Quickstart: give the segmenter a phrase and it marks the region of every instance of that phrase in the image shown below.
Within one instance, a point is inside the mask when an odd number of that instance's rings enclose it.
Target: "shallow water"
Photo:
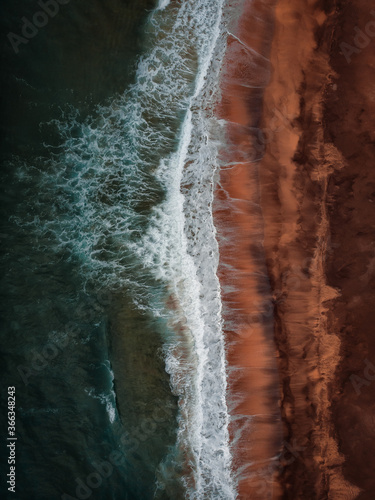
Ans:
[[[3,55],[7,69],[2,83],[8,97],[3,104],[3,189],[2,193],[3,339],[4,384],[17,386],[17,493],[21,499],[84,498],[123,499],[236,498],[236,487],[232,477],[226,396],[226,372],[221,298],[217,272],[219,254],[212,214],[212,203],[218,169],[223,128],[213,112],[220,93],[218,85],[228,23],[234,13],[221,0],[141,2],[86,2],[76,0],[60,6],[58,13],[15,53],[7,39]],[[33,19],[36,4],[24,1],[2,3],[4,38],[11,31],[22,32],[22,16]],[[120,454],[121,464],[107,466],[115,450]]]
[[[76,498],[78,485],[96,470],[94,465],[106,461],[113,450],[119,450],[126,458],[98,487],[90,487],[96,498],[152,498],[156,468],[175,438],[176,418],[176,401],[170,391],[162,357],[154,355],[161,346],[161,327],[133,304],[130,290],[120,284],[112,287],[101,281],[100,270],[89,280],[89,267],[84,265],[85,239],[100,213],[100,206],[83,206],[90,172],[84,180],[73,181],[83,165],[66,155],[67,135],[81,134],[83,121],[101,105],[112,101],[134,81],[136,63],[145,42],[144,26],[154,2],[89,2],[79,1],[60,6],[60,12],[15,54],[5,38],[2,85],[7,98],[3,100],[2,127],[6,135],[2,150],[2,234],[3,252],[2,349],[5,384],[17,386],[17,498],[59,499],[64,492]],[[2,32],[20,33],[23,15],[30,19],[38,8],[33,2],[2,2]],[[114,382],[114,346],[119,350],[115,339],[122,333],[122,362]],[[105,193],[97,191],[92,197],[109,197],[102,205],[114,210],[118,198],[108,199],[116,189],[114,180]],[[129,444],[130,436],[149,415],[156,421],[146,422],[134,451]],[[147,356],[148,369],[153,370],[149,381],[131,358],[140,359]],[[152,191],[145,201],[149,207],[152,203]],[[100,227],[94,237],[105,238]],[[88,218],[86,227],[82,219]]]

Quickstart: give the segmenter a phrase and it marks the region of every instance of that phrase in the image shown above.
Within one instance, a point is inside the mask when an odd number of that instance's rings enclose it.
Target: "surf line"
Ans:
[[[171,384],[180,401],[178,448],[182,450],[184,467],[183,481],[189,500],[208,498],[234,500],[237,496],[235,484],[232,475],[232,464],[229,443],[229,416],[226,400],[225,348],[221,316],[220,286],[217,275],[218,251],[212,212],[213,184],[210,180],[215,169],[216,146],[210,135],[210,122],[212,118],[206,110],[213,105],[208,96],[218,84],[220,65],[216,58],[220,55],[219,46],[224,34],[223,13],[224,1],[212,1],[191,3],[191,14],[205,21],[202,10],[211,8],[215,22],[199,29],[205,29],[205,38],[197,48],[199,65],[192,94],[182,124],[177,151],[172,156],[161,161],[160,175],[166,180],[166,200],[158,210],[160,221],[155,223],[153,230],[158,225],[162,234],[159,244],[169,257],[165,258],[166,273],[171,293],[169,302],[170,308],[175,310],[176,341],[166,350],[166,368],[171,377]],[[206,261],[200,254],[207,252],[205,235],[209,238],[210,252]],[[196,208],[204,205],[204,215]],[[196,193],[201,199],[195,199],[191,193]],[[190,182],[190,188],[183,190]],[[205,174],[205,182],[200,180]],[[191,229],[194,220],[196,225]]]

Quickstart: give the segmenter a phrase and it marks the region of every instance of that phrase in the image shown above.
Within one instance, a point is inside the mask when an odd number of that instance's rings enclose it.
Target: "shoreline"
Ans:
[[[229,35],[222,80],[222,101],[218,109],[218,116],[227,121],[227,146],[216,195],[215,215],[220,251],[219,279],[221,283],[227,352],[229,408],[232,419],[230,431],[234,454],[234,469],[239,472],[239,499],[317,499],[370,500],[375,490],[375,481],[371,472],[375,467],[375,433],[373,423],[375,408],[375,340],[370,330],[374,324],[375,266],[375,174],[372,165],[375,152],[375,105],[375,95],[371,85],[375,71],[375,13],[369,0],[353,5],[346,0],[276,0],[265,2],[245,2],[234,36]]]

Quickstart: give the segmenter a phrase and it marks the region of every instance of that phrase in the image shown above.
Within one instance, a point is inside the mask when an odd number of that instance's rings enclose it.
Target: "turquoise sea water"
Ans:
[[[61,498],[131,499],[235,499],[229,443],[224,342],[222,332],[220,288],[217,277],[218,251],[212,217],[212,198],[217,175],[222,127],[213,114],[219,92],[218,82],[225,45],[225,26],[230,20],[230,7],[225,17],[221,0],[193,1],[96,1],[72,0],[61,5],[26,43],[16,45],[26,19],[33,20],[41,8],[36,2],[23,0],[2,3],[3,74],[2,79],[2,285],[2,362],[3,374],[2,408],[6,408],[7,386],[16,386],[17,441],[16,498],[46,500]],[[2,482],[8,470],[5,445],[1,448]]]

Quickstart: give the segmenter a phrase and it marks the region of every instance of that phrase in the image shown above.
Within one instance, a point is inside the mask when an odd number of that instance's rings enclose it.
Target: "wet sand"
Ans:
[[[222,101],[217,111],[219,116],[226,120],[226,131],[229,142],[228,148],[222,152],[226,165],[222,168],[219,187],[216,196],[215,217],[218,230],[221,259],[219,273],[223,295],[225,328],[228,350],[230,408],[232,417],[231,436],[234,447],[234,465],[239,478],[239,498],[270,498],[268,493],[278,488],[274,481],[275,469],[272,465],[281,445],[281,418],[278,404],[280,397],[275,345],[273,335],[273,306],[263,246],[263,222],[259,194],[259,176],[256,147],[258,139],[258,123],[260,118],[262,95],[270,77],[269,55],[273,24],[273,1],[244,2],[239,22],[228,28],[230,33],[222,78]],[[254,18],[258,19],[259,23],[252,24]]]
[[[241,470],[239,499],[373,499],[375,490],[375,426],[375,337],[372,331],[374,323],[375,265],[374,247],[375,217],[374,120],[375,22],[372,2],[280,0],[246,3],[234,36],[229,42],[223,79],[223,100],[217,113],[228,121],[227,134],[231,144],[223,154],[226,160],[217,194],[216,214],[221,252],[220,278],[222,283],[230,376],[229,392],[233,419],[232,432],[236,470]],[[237,442],[238,430],[242,424],[245,428]],[[251,52],[257,67],[249,65]],[[275,22],[271,48],[269,37]]]

